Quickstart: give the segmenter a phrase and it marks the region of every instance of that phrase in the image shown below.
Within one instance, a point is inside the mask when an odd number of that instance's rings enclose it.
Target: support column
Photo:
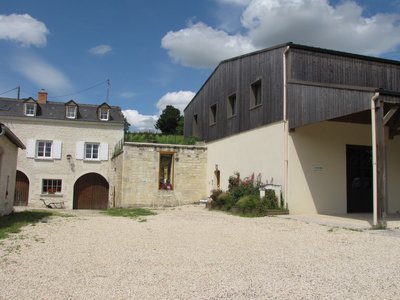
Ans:
[[[373,191],[376,195],[376,225],[374,221],[374,226],[386,227],[386,210],[385,206],[386,192],[386,147],[385,142],[384,119],[384,102],[378,99],[375,103],[375,131],[376,137],[375,141],[376,153],[376,173],[372,175],[376,177],[376,190]]]

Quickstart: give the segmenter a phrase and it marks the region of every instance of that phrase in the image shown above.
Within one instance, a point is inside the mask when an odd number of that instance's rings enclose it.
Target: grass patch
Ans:
[[[101,212],[103,213],[112,216],[116,216],[134,218],[142,217],[143,216],[156,215],[156,213],[148,209],[140,208],[111,208]]]
[[[5,239],[11,234],[20,232],[22,227],[26,226],[31,224],[34,225],[39,222],[45,218],[52,216],[53,214],[52,212],[44,211],[25,211],[21,212],[13,213],[12,214],[0,217],[0,239]]]

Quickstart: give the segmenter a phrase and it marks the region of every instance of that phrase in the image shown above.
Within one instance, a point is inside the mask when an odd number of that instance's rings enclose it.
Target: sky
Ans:
[[[131,125],[131,131],[154,130],[154,124],[166,105],[173,105],[182,111],[209,76],[221,60],[291,41],[295,43],[386,58],[400,60],[400,0],[359,0],[349,1],[327,0],[98,0],[70,0],[66,1],[42,0],[0,0],[0,97],[16,98],[16,86],[21,87],[21,98],[31,97],[36,99],[38,90],[45,89],[48,93],[48,100],[66,102],[72,99],[79,103],[100,104],[106,101],[111,105],[120,106]]]

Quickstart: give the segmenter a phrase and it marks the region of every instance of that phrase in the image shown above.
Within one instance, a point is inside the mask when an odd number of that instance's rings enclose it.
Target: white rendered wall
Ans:
[[[0,216],[8,214],[12,212],[13,206],[15,185],[16,169],[17,161],[18,147],[13,143],[4,135],[0,137]]]
[[[245,132],[213,142],[207,144],[207,187],[209,192],[216,187],[216,184],[214,172],[217,164],[220,171],[221,184],[220,188],[225,191],[228,187],[228,178],[236,172],[239,172],[242,178],[249,176],[254,173],[255,176],[261,174],[263,183],[268,179],[268,182],[283,186],[284,174],[284,127],[283,122],[278,122],[260,128]]]
[[[371,146],[371,125],[334,122],[322,122],[298,128],[289,135],[289,194],[288,203],[290,212],[295,214],[302,213],[343,214],[347,213],[346,176],[346,145],[362,145]],[[388,185],[389,213],[400,210],[400,187],[399,182],[400,176],[400,137],[391,140],[386,139],[387,147]]]

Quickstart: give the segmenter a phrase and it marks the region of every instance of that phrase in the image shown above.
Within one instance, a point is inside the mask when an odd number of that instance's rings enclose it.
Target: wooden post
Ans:
[[[386,212],[385,208],[386,190],[386,150],[385,143],[384,120],[384,102],[379,99],[376,103],[376,112],[375,116],[376,134],[377,175],[377,226],[382,227],[386,227]]]

